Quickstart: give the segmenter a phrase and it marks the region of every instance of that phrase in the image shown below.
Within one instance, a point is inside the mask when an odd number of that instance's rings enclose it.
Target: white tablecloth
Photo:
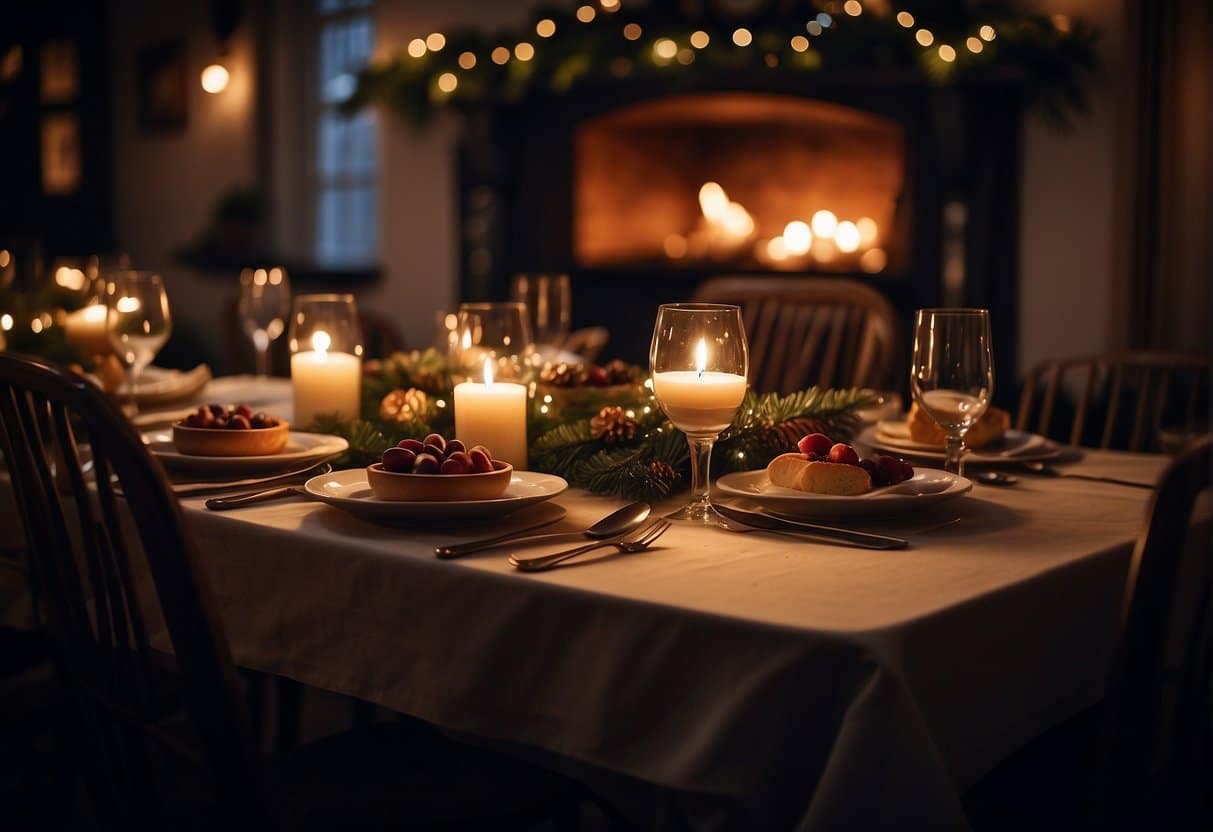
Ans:
[[[675,526],[653,550],[538,574],[515,573],[497,550],[454,561],[436,561],[431,548],[456,536],[376,527],[328,506],[297,499],[224,513],[206,512],[202,498],[183,500],[238,663],[352,695],[481,737],[520,744],[703,798],[676,803],[692,825],[814,829],[965,828],[957,794],[1025,741],[1098,698],[1108,670],[1128,557],[1150,493],[1118,485],[1028,476],[1013,488],[982,487],[954,504],[865,527],[904,534],[913,544],[907,551],[880,552],[789,541],[781,537]],[[1152,481],[1167,461],[1153,456],[1091,452],[1072,469]],[[572,491],[559,499],[569,512],[561,527],[584,527],[618,503]],[[238,382],[228,381],[224,397],[240,399]]]

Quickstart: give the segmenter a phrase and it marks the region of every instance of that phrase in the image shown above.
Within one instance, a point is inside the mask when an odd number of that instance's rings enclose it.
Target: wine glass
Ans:
[[[136,409],[135,389],[138,378],[168,340],[172,328],[168,299],[161,276],[155,272],[127,270],[112,273],[106,287],[106,331],[111,345],[126,371],[131,408]]]
[[[283,334],[290,310],[290,284],[286,270],[280,267],[241,270],[238,304],[238,313],[242,328],[252,341],[256,352],[256,374],[261,377],[268,376],[270,367],[269,352],[271,344]]]
[[[554,352],[560,348],[569,334],[571,314],[571,294],[569,278],[567,274],[516,274],[513,279],[511,291],[511,300],[526,304],[531,329],[536,343],[541,350]]]
[[[451,349],[452,367],[461,380],[476,380],[482,376],[485,359],[490,358],[494,363],[494,378],[499,381],[529,382],[536,358],[525,304],[516,302],[494,302],[490,303],[464,303],[459,307],[458,321]]]
[[[911,377],[912,395],[921,408],[937,422],[946,433],[946,455],[945,470],[955,474],[961,474],[965,435],[987,410],[993,390],[993,367],[989,313],[986,309],[939,308],[918,310],[916,316]]]
[[[671,422],[688,436],[692,469],[691,497],[687,506],[669,518],[701,524],[719,524],[720,520],[710,501],[710,457],[715,438],[730,425],[744,398],[747,387],[748,348],[740,306],[725,304],[688,303],[661,305],[659,309],[650,350],[650,366],[655,397]]]

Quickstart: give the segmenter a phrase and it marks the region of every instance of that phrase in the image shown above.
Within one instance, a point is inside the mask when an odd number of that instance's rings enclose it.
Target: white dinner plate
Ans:
[[[971,450],[963,456],[966,464],[994,465],[1054,459],[1061,455],[1061,445],[1038,434],[1008,428],[1001,440],[977,450]],[[855,441],[882,451],[929,461],[943,462],[946,458],[944,451],[937,446],[914,441],[909,436],[905,421],[882,421],[864,430]]]
[[[199,456],[178,453],[173,443],[171,428],[143,432],[143,439],[149,450],[169,472],[205,478],[244,477],[302,468],[334,457],[348,449],[348,442],[342,438],[326,434],[290,431],[286,446],[277,454],[253,456]]]
[[[770,482],[765,468],[756,471],[736,472],[721,477],[716,481],[717,489],[726,496],[744,498],[771,512],[802,517],[825,518],[833,516],[877,516],[921,508],[960,497],[972,489],[972,482],[966,478],[935,469],[919,470],[913,478],[897,485],[875,489],[860,496],[843,496],[809,493],[774,485]]]
[[[498,499],[470,501],[383,501],[375,498],[368,483],[365,469],[349,469],[313,477],[303,485],[309,495],[371,522],[389,525],[445,525],[483,522],[503,517],[521,509],[556,497],[568,488],[568,482],[557,476],[527,471],[514,471],[504,495]]]
[[[141,374],[134,388],[134,399],[140,407],[152,407],[191,398],[200,395],[212,378],[211,368],[205,364],[201,364],[186,372],[149,366]],[[116,395],[121,402],[129,397],[129,388],[124,383]]]

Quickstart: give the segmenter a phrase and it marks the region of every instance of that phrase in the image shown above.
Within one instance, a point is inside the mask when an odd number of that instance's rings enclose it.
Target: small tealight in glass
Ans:
[[[294,405],[293,423],[304,430],[321,416],[334,416],[340,420],[350,420],[358,417],[360,410],[363,343],[361,329],[354,296],[350,294],[310,294],[296,296],[291,319],[289,342],[291,357],[291,375]]]

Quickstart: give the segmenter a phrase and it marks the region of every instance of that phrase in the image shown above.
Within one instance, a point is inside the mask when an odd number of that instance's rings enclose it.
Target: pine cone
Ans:
[[[618,359],[609,362],[602,368],[608,385],[616,385],[625,384],[631,382],[633,378],[633,367],[626,362]]]
[[[428,398],[424,392],[415,388],[411,388],[407,390],[395,389],[384,397],[380,405],[380,417],[384,422],[406,423],[424,419],[428,412],[429,405]]]
[[[668,463],[658,460],[651,460],[646,467],[648,476],[663,494],[668,494],[680,478],[679,473]]]
[[[591,432],[593,437],[602,441],[608,445],[623,441],[628,441],[634,437],[637,425],[636,419],[628,416],[622,407],[612,407],[608,406],[601,409],[597,416],[591,418]]]
[[[540,381],[558,387],[567,387],[582,386],[586,383],[588,376],[586,368],[579,364],[571,365],[565,362],[553,363],[548,362],[540,371]]]

